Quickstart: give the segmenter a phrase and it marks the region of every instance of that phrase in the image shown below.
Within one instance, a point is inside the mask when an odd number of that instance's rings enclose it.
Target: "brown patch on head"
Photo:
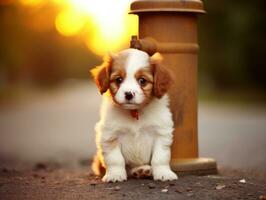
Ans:
[[[145,99],[144,104],[148,103],[152,98],[153,89],[153,85],[154,79],[152,69],[150,66],[148,66],[141,69],[136,72],[135,77],[139,85],[142,90],[144,95],[145,95]]]
[[[125,78],[126,77],[125,64],[125,63],[127,59],[128,55],[122,54],[118,54],[113,57],[115,57],[114,62],[110,76],[110,92],[112,96],[114,96],[118,90],[121,84]]]
[[[111,56],[109,55],[104,58],[104,62],[99,66],[96,67],[91,70],[91,73],[93,76],[97,86],[101,94],[105,93],[109,88],[110,80],[110,72],[111,74],[113,60]]]
[[[172,76],[167,68],[165,68],[162,64],[162,58],[160,54],[159,53],[155,53],[150,59],[150,63],[152,67],[154,76],[154,80],[153,93],[157,98],[161,98],[168,90],[170,87],[173,80]]]

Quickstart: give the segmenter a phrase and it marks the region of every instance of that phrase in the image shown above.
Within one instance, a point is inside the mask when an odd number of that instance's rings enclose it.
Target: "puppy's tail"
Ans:
[[[101,161],[98,156],[97,153],[94,157],[93,162],[91,166],[92,169],[95,175],[100,176],[102,177],[105,173],[106,170],[105,169],[101,162]]]

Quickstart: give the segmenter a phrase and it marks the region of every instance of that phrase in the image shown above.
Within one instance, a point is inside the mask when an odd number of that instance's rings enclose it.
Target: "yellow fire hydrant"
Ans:
[[[139,40],[136,36],[132,36],[131,47],[145,51],[151,55],[158,51],[164,56],[164,65],[169,68],[174,73],[175,79],[174,83],[169,93],[170,97],[170,105],[175,126],[174,135],[174,139],[172,147],[172,153],[171,166],[173,170],[180,173],[199,174],[205,174],[216,173],[217,169],[215,160],[210,158],[199,158],[198,151],[197,116],[197,76],[198,54],[199,48],[197,35],[197,15],[204,12],[203,3],[199,0],[139,0],[131,3],[131,14],[137,14],[139,17]]]

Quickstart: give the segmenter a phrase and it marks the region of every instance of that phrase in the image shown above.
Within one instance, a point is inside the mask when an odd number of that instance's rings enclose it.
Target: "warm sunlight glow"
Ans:
[[[128,15],[129,6],[131,1],[129,0],[98,0],[94,1],[82,0],[70,0],[73,9],[83,14],[92,16],[94,21],[95,27],[86,27],[89,29],[93,29],[93,35],[87,35],[86,42],[87,46],[95,53],[99,55],[103,55],[109,51],[117,51],[122,45],[129,44],[130,39],[130,35],[137,34],[137,17],[132,15]]]
[[[57,15],[54,23],[57,31],[64,36],[75,36],[83,39],[88,48],[96,54],[101,56],[111,51],[114,52],[119,50],[124,47],[129,47],[130,35],[137,35],[137,16],[126,14],[128,13],[131,0],[45,0],[19,0],[26,5],[37,5],[43,2],[49,2],[59,7]]]
[[[65,36],[71,36],[75,35],[79,33],[83,27],[85,23],[85,21],[83,17],[77,13],[70,10],[62,10],[57,16],[55,22],[56,27],[59,33]]]
[[[23,4],[31,6],[35,6],[40,4],[44,2],[44,0],[20,0]]]

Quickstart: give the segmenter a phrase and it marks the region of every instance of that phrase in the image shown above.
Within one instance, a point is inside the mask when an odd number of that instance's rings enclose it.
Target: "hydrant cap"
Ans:
[[[131,9],[130,13],[132,14],[136,14],[144,12],[190,12],[201,13],[205,13],[202,1],[200,0],[137,0],[132,3],[131,4]]]

